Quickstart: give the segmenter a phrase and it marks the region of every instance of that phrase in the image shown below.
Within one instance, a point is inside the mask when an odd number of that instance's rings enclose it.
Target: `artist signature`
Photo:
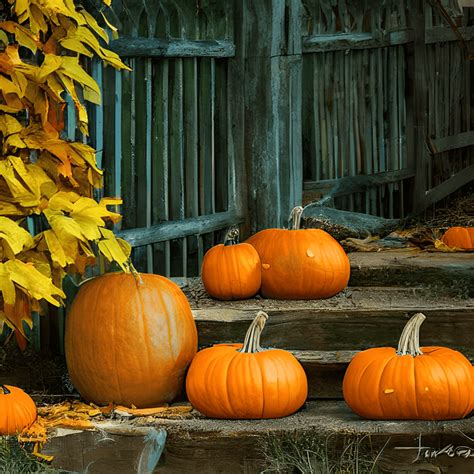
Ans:
[[[414,447],[394,447],[395,450],[417,450],[417,456],[413,462],[416,462],[422,459],[431,459],[436,458],[442,455],[445,455],[451,458],[457,457],[461,457],[466,459],[470,458],[474,458],[474,447],[466,446],[454,446],[453,444],[449,444],[444,447],[440,449],[436,449],[431,447],[422,446],[421,445]]]

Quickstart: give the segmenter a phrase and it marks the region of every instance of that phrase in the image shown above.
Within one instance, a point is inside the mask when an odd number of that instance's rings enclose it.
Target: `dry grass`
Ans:
[[[269,435],[262,448],[266,467],[264,472],[316,474],[376,474],[380,472],[375,465],[383,449],[383,446],[374,446],[369,436],[338,435],[322,436],[315,436],[310,434],[295,433],[280,435]]]
[[[30,450],[20,445],[15,437],[0,437],[0,472],[6,474],[52,473],[58,473],[62,472],[51,467],[47,464],[42,462],[36,457],[32,455]]]

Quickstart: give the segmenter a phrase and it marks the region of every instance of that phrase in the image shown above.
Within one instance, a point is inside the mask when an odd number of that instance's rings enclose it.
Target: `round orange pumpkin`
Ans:
[[[474,381],[471,363],[460,352],[444,347],[419,347],[419,328],[426,317],[419,312],[409,320],[402,333],[397,350],[390,347],[368,349],[357,354],[350,362],[343,381],[343,391],[345,400],[352,410],[362,417],[372,419],[405,419],[438,420],[463,418],[472,411],[474,392]]]
[[[474,227],[450,227],[444,234],[441,239],[443,243],[450,247],[455,247],[461,249],[474,250]]]
[[[197,351],[197,331],[188,301],[179,287],[169,280],[159,275],[145,274],[110,273],[94,278],[83,285],[76,296],[66,320],[65,349],[68,370],[73,384],[84,398],[102,406],[111,402],[127,406],[148,407],[172,401],[182,390],[185,371]]]
[[[34,401],[20,388],[8,385],[2,385],[0,388],[0,435],[14,435],[19,433],[33,424],[37,417],[37,410]]]
[[[350,274],[350,266],[348,258],[340,244],[326,232],[320,229],[299,229],[303,208],[297,207],[292,211],[293,228],[288,230],[280,229],[269,229],[258,232],[246,241],[256,248],[262,263],[262,278],[261,293],[265,298],[288,299],[318,299],[331,297],[344,289],[347,285]]]
[[[307,396],[307,378],[302,366],[290,352],[279,349],[261,349],[260,344],[260,336],[269,315],[260,311],[249,327],[243,344],[218,344],[198,352],[189,369],[186,381],[186,388],[188,397],[193,406],[207,417],[231,419],[255,419],[283,417],[292,414],[304,404]]]
[[[213,247],[205,254],[202,265],[201,277],[206,290],[212,297],[222,300],[236,300],[249,298],[255,295],[259,291],[261,283],[261,264],[259,256],[257,252],[253,246],[247,243],[238,243],[238,228],[232,228],[225,236],[224,243]]]

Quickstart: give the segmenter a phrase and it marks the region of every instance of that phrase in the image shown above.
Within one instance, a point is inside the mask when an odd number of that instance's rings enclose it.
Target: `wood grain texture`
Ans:
[[[124,57],[166,57],[170,58],[177,57],[216,57],[223,58],[235,56],[235,47],[233,42],[228,40],[207,40],[169,39],[138,37],[121,37],[121,38],[111,41],[109,46],[111,50]]]

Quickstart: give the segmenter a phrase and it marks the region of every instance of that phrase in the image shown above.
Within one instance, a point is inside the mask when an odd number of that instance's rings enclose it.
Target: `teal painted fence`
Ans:
[[[110,44],[134,70],[121,73],[93,65],[92,70],[103,91],[103,105],[92,111],[93,141],[105,171],[106,194],[123,197],[123,222],[117,231],[132,243],[134,260],[138,269],[173,276],[197,276],[205,250],[218,241],[227,225],[240,224],[244,235],[267,226],[284,226],[290,208],[297,204],[322,200],[339,208],[396,218],[430,206],[468,182],[474,177],[471,82],[472,78],[467,41],[474,36],[472,9],[459,10],[457,1],[388,0],[380,2],[337,0],[264,0],[254,1],[116,0],[112,5],[111,20],[119,26],[120,39]],[[368,176],[363,184],[353,177]]]

